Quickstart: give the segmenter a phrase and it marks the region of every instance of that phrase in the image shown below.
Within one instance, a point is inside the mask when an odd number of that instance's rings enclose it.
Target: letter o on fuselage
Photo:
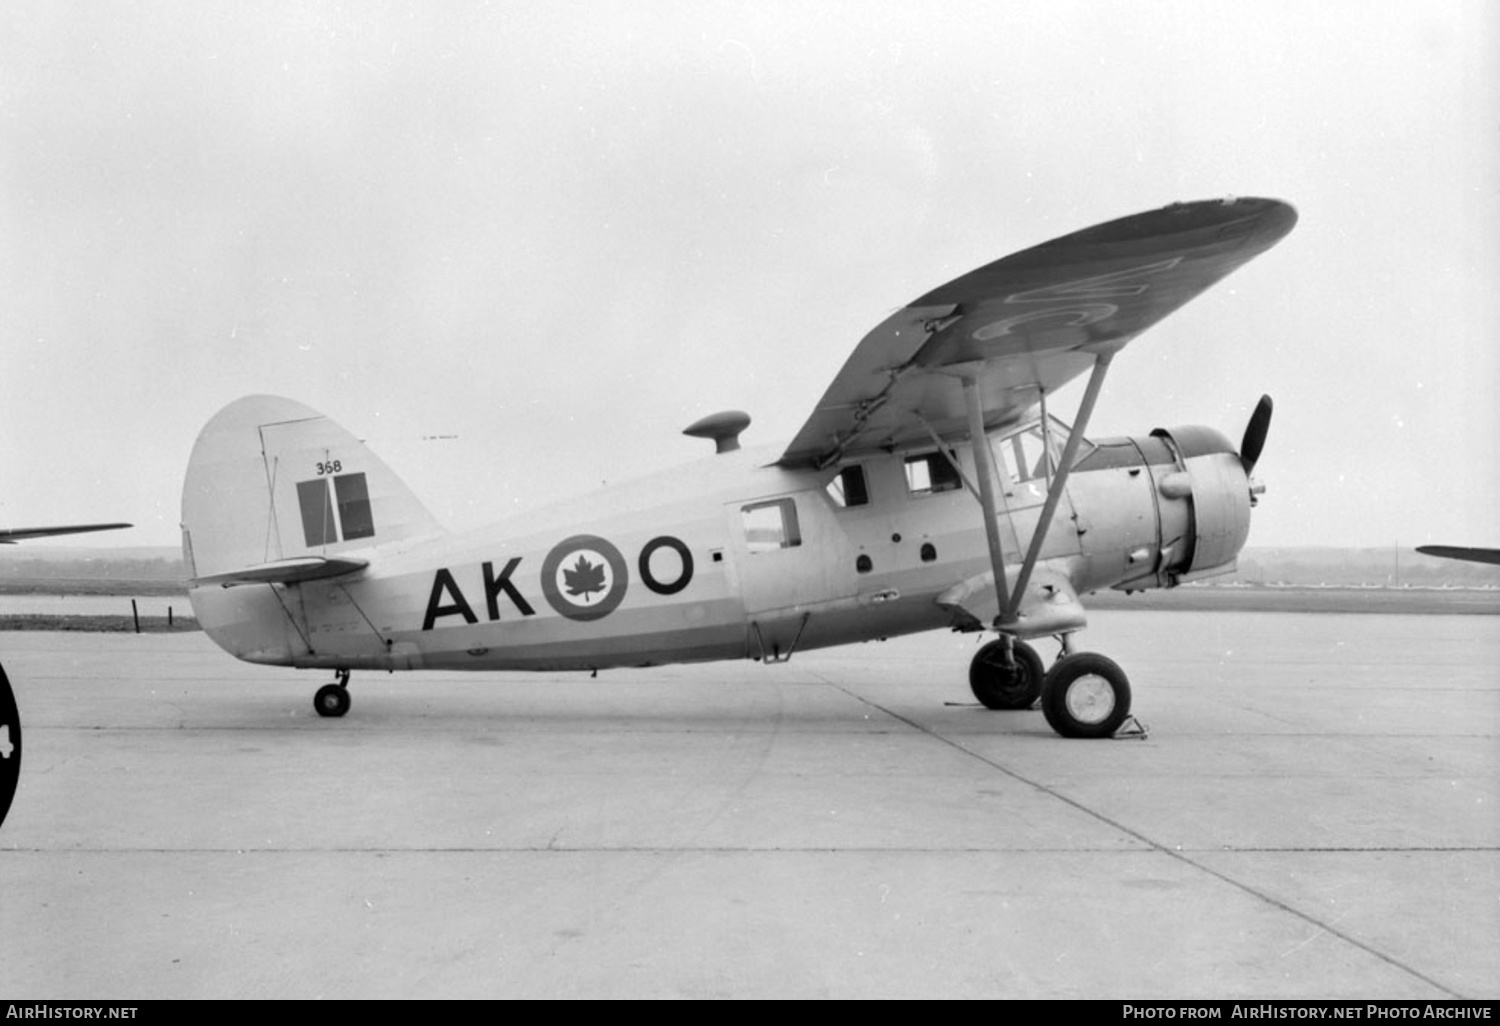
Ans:
[[[678,593],[690,583],[694,570],[694,563],[690,550],[681,540],[671,536],[658,536],[645,544],[640,553],[638,561],[638,570],[641,579],[652,592],[662,595],[670,595]],[[680,560],[681,567],[676,579],[668,582],[659,581],[654,575],[651,566],[651,557],[662,548],[668,548],[676,552]]]

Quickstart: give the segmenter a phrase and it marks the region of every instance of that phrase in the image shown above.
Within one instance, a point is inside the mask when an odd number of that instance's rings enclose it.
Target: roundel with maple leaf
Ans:
[[[542,590],[549,604],[561,615],[577,621],[596,621],[612,612],[623,600],[628,584],[627,564],[616,547],[605,539],[590,535],[575,535],[561,542],[552,549],[544,560],[541,571]]]

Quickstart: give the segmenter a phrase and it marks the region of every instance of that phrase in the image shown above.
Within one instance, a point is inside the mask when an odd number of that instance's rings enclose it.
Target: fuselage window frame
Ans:
[[[946,455],[941,451],[934,450],[907,456],[904,460],[904,470],[908,497],[922,497],[960,490],[964,487],[962,477],[954,464],[956,456]]]
[[[862,464],[851,464],[840,468],[825,486],[825,492],[833,506],[838,510],[853,509],[868,506],[870,502],[868,479]]]
[[[1011,486],[1041,480],[1048,487],[1059,465],[1064,442],[1070,433],[1069,426],[1056,417],[1048,415],[1046,429],[1039,417],[991,438],[992,451],[1005,478]],[[1074,461],[1075,466],[1094,449],[1094,445],[1084,438]]]
[[[794,499],[788,497],[744,504],[740,509],[746,549],[752,556],[801,546],[802,540],[796,506]]]

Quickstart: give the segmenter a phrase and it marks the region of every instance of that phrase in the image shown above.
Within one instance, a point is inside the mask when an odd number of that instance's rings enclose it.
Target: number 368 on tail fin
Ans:
[[[183,535],[195,614],[214,642],[242,660],[335,672],[314,701],[323,716],[347,712],[351,670],[582,670],[746,658],[775,664],[803,650],[941,628],[994,634],[968,667],[971,690],[990,709],[1024,709],[1038,702],[1055,731],[1069,737],[1109,737],[1129,716],[1130,688],[1122,669],[1103,655],[1073,650],[1072,635],[1086,625],[1080,596],[1096,590],[1168,587],[1233,569],[1259,488],[1251,476],[1266,436],[1272,404],[1263,396],[1237,446],[1210,426],[1157,429],[1138,436],[1088,439],[1085,432],[1112,360],[1136,335],[1280,240],[1296,223],[1293,208],[1273,199],[1240,199],[1179,204],[1088,228],[983,266],[915,299],[865,335],[791,443],[762,450],[739,446],[748,416],[735,410],[706,417],[686,430],[716,444],[699,462],[469,533],[447,533],[389,467],[345,429],[300,403],[265,395],[239,399],[214,416],[198,437],[183,486]],[[1047,404],[1058,387],[1083,374],[1088,381],[1070,427]],[[1063,654],[1047,669],[1029,639],[1060,636]]]

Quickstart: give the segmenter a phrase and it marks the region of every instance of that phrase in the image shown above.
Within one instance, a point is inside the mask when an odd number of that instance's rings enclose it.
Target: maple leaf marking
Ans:
[[[585,604],[592,601],[592,592],[606,592],[606,564],[602,562],[596,565],[591,562],[581,553],[572,569],[564,567],[562,571],[567,593],[571,596],[580,597]]]

